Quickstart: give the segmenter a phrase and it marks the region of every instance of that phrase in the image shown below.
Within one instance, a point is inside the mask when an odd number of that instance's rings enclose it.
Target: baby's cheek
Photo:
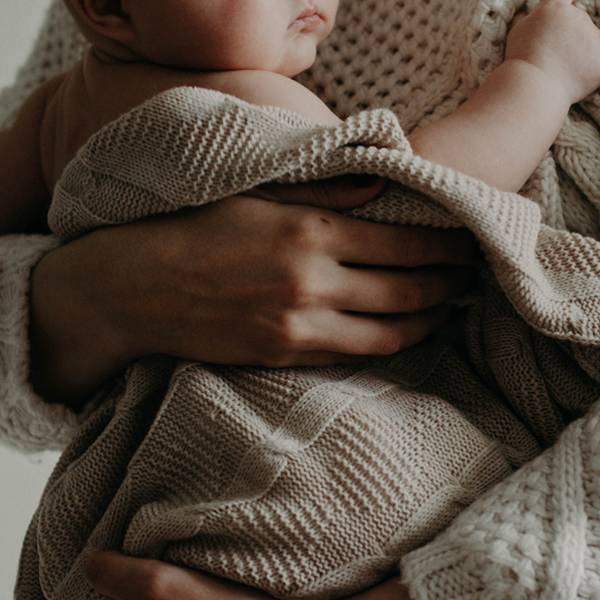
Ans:
[[[243,26],[235,27],[233,23],[228,32],[227,38],[222,46],[221,54],[231,68],[242,69],[255,69],[275,72],[283,56],[286,52],[287,30],[287,21],[283,27],[275,25],[273,20],[265,19],[256,22],[256,26],[248,27],[247,22]]]

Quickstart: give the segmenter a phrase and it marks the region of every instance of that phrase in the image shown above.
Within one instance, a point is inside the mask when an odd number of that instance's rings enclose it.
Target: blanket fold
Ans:
[[[349,173],[373,173],[392,181],[383,197],[349,214],[374,221],[440,227],[468,227],[477,237],[488,261],[481,274],[481,293],[461,324],[408,351],[358,367],[271,370],[173,362],[169,359],[146,359],[131,367],[124,389],[115,389],[65,452],[44,494],[25,543],[17,592],[17,600],[95,597],[82,576],[81,561],[90,548],[117,548],[137,556],[155,557],[243,582],[283,598],[335,598],[358,592],[392,574],[401,558],[430,540],[485,491],[555,442],[567,423],[582,415],[598,398],[597,356],[600,343],[600,241],[543,224],[539,205],[523,196],[493,190],[481,182],[413,155],[395,114],[385,109],[360,112],[337,127],[318,127],[288,110],[253,105],[214,91],[179,87],[154,98],[95,134],[66,170],[56,190],[50,216],[53,232],[67,239],[96,228],[213,202],[268,182],[309,181]],[[584,443],[589,429],[580,425],[564,457]],[[579,535],[571,542],[583,552],[586,540]]]
[[[54,231],[67,240],[94,229],[219,200],[263,183],[307,181],[347,173],[376,173],[393,181],[384,197],[348,214],[377,222],[468,228],[476,235],[486,256],[479,296],[458,325],[397,356],[350,368],[265,370],[183,363],[161,358],[141,360],[89,418],[62,457],[44,493],[25,540],[16,592],[17,600],[98,598],[82,575],[82,559],[91,548],[118,548],[135,555],[156,557],[240,581],[285,598],[331,598],[348,596],[396,572],[400,558],[403,577],[414,599],[595,598],[600,592],[597,442],[599,438],[598,199],[599,95],[575,107],[556,143],[520,195],[503,193],[413,155],[396,115],[406,131],[451,113],[502,59],[508,24],[524,0],[470,0],[435,4],[414,0],[376,0],[368,12],[362,3],[342,2],[339,26],[321,50],[318,65],[300,78],[347,120],[337,128],[322,128],[285,109],[259,108],[216,92],[186,88],[162,94],[98,133],[70,165],[58,187],[50,217]],[[600,24],[597,0],[577,2]],[[379,105],[392,110],[362,110]],[[66,18],[62,4],[54,11]]]

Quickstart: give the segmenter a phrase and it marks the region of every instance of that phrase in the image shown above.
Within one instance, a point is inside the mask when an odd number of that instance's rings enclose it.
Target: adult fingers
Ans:
[[[452,314],[452,309],[447,306],[440,306],[417,314],[376,316],[352,313],[317,311],[307,317],[311,332],[306,339],[306,346],[313,352],[327,352],[350,356],[379,356],[395,354],[424,340],[448,321]],[[290,364],[296,364],[293,360]]]
[[[339,310],[367,313],[413,313],[423,311],[467,292],[474,285],[475,275],[471,269],[461,268],[444,268],[397,271],[388,271],[376,269],[342,268],[330,279],[335,285],[331,287],[333,297],[328,299],[332,302],[332,307]]]
[[[141,561],[112,552],[95,552],[87,558],[84,568],[86,576],[97,592],[113,600],[123,600],[137,597],[141,599],[155,584],[157,574],[156,565],[148,561]]]
[[[322,351],[320,352],[307,352],[291,354],[281,357],[276,361],[270,361],[269,368],[276,368],[319,367],[337,365],[353,365],[371,360],[373,356],[355,354],[351,355],[333,352]]]
[[[258,591],[207,575],[153,560],[132,558],[115,552],[96,552],[89,557],[85,566],[86,575],[96,591],[112,600],[171,600],[175,598],[179,600],[266,600],[270,597]]]
[[[307,205],[335,210],[341,210],[355,208],[377,198],[382,192],[386,185],[386,181],[380,177],[365,175],[355,175],[332,178],[303,184],[265,184],[245,193],[246,196],[255,197],[287,204]]]
[[[387,225],[372,223],[361,220],[340,217],[333,221],[336,228],[334,235],[329,236],[331,246],[329,250],[331,256],[341,262],[364,265],[406,267],[419,267],[438,264],[461,265],[475,265],[480,258],[480,252],[474,237],[465,230],[452,229],[446,230],[422,227]]]

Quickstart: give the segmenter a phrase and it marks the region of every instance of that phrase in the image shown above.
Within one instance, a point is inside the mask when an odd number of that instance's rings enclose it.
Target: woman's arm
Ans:
[[[114,600],[214,600],[271,600],[270,596],[253,589],[197,572],[179,568],[159,561],[132,558],[113,552],[99,552],[90,557],[86,565],[86,572],[90,581],[98,592]],[[410,600],[407,589],[394,577],[367,591],[354,596],[350,600]]]
[[[3,442],[8,442],[22,450],[38,450],[63,447],[68,441],[78,423],[76,415],[64,406],[52,406],[46,403],[33,392],[30,383],[28,330],[29,316],[29,287],[31,270],[44,255],[57,247],[58,241],[50,236],[21,236],[0,236],[0,436]]]
[[[136,358],[150,354],[166,354],[205,362],[270,366],[324,365],[358,360],[366,355],[392,354],[425,338],[446,320],[448,312],[441,304],[470,286],[470,266],[478,254],[472,238],[463,232],[425,230],[367,223],[318,208],[286,205],[240,197],[170,216],[116,228],[100,230],[54,251],[40,262],[33,275],[31,336],[34,385],[43,396],[79,407],[85,398]],[[344,180],[304,187],[306,200],[339,206],[358,206],[379,193],[380,186],[360,189]],[[398,271],[395,267],[416,267],[410,271]],[[235,340],[227,333],[236,330]]]

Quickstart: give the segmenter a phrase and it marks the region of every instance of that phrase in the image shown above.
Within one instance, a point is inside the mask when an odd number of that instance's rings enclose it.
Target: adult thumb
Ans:
[[[376,176],[366,175],[349,175],[300,184],[265,184],[245,193],[244,195],[287,204],[307,205],[329,209],[340,210],[355,208],[375,199],[383,192],[386,186],[386,180]]]

